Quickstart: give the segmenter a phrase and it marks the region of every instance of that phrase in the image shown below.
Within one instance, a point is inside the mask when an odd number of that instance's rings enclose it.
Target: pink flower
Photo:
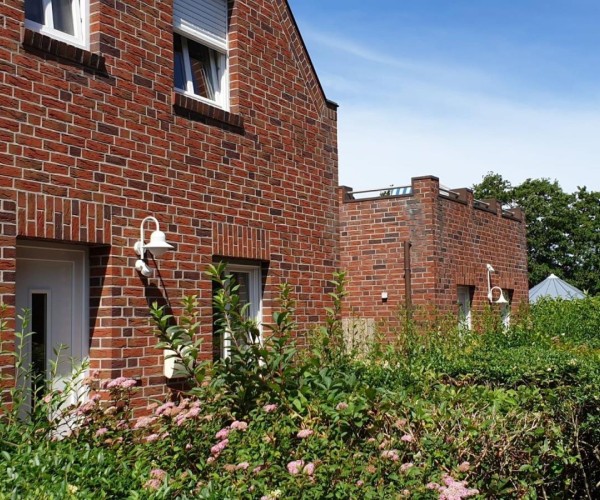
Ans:
[[[186,417],[189,418],[196,418],[200,413],[200,408],[198,407],[193,407],[187,412]]]
[[[287,464],[287,469],[290,474],[295,475],[299,474],[301,472],[302,468],[304,465],[304,461],[302,460],[297,460],[291,462]]]
[[[159,440],[160,437],[159,434],[154,433],[149,435],[145,438],[145,441],[148,443],[154,442]]]
[[[242,462],[236,465],[236,470],[247,470],[250,464],[247,462]]]
[[[405,434],[400,438],[401,440],[401,441],[410,443],[411,442],[415,441],[414,440],[413,436],[409,434]]]
[[[405,472],[407,471],[414,466],[414,464],[410,462],[402,464],[400,468],[401,472]]]
[[[310,476],[314,475],[315,467],[314,463],[310,462],[304,466],[302,472],[307,475]]]
[[[211,456],[212,457],[208,457],[207,462],[207,464],[211,464],[216,461],[215,457]]]
[[[168,402],[158,407],[155,412],[156,415],[159,416],[163,415],[167,410],[172,408],[175,406],[173,402]]]
[[[466,481],[458,481],[446,474],[442,477],[445,486],[438,486],[438,490],[440,494],[439,499],[442,500],[461,500],[461,499],[476,495],[480,492],[476,489],[471,489],[466,487]]]
[[[161,469],[152,469],[150,473],[150,477],[156,479],[163,480],[166,476],[167,475],[166,471],[165,471]]]
[[[211,448],[211,454],[215,456],[219,456],[222,451],[226,448],[229,442],[229,440],[228,439],[224,439],[212,447]]]
[[[145,490],[146,489],[155,490],[161,489],[160,488],[162,484],[160,480],[156,479],[152,479],[147,481],[144,485]]]
[[[53,395],[52,391],[44,396],[43,401],[44,403],[48,404],[52,401]]]
[[[358,487],[362,487],[364,485],[364,481],[363,480],[359,480],[356,482],[356,486]]]
[[[273,412],[277,410],[278,406],[277,404],[266,404],[268,405],[264,405],[262,408],[264,412],[269,413]]]
[[[230,425],[230,429],[235,430],[245,431],[247,429],[248,425],[246,422],[236,420]]]
[[[337,404],[336,409],[337,411],[341,411],[346,410],[349,406],[348,404],[344,402],[341,402]]]
[[[393,449],[394,450],[385,450],[381,452],[381,458],[391,460],[395,462],[399,460],[399,456],[397,450]]]
[[[108,431],[109,430],[105,427],[98,429],[95,434],[96,437],[99,437],[107,433]]]
[[[124,389],[133,387],[138,384],[136,380],[124,377],[119,377],[112,380],[107,383],[106,386],[107,389],[120,388]]]
[[[145,428],[149,426],[157,420],[157,418],[152,416],[146,416],[138,419],[134,426],[134,430],[135,429]]]
[[[185,447],[186,450],[191,450],[193,447],[194,446],[190,443],[187,443]]]
[[[228,428],[223,428],[215,434],[215,438],[221,440],[226,439],[228,436],[230,432],[230,429]]]
[[[461,472],[468,472],[470,469],[470,464],[468,461],[464,461],[459,465],[458,470]]]
[[[428,484],[427,482],[426,488],[432,490],[438,490],[440,489],[440,485],[437,483],[433,482],[429,482]]]
[[[314,432],[313,430],[309,429],[302,429],[297,433],[297,437],[303,439],[311,436]]]

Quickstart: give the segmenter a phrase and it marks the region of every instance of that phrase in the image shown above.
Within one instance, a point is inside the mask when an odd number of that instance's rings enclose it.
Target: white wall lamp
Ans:
[[[487,297],[490,303],[495,304],[499,304],[503,305],[509,303],[507,299],[504,296],[502,289],[498,286],[491,287],[491,273],[495,271],[493,267],[489,264],[486,265],[487,269],[488,291]],[[494,291],[497,290],[499,294],[498,298],[494,299]]]
[[[145,261],[145,255],[146,251],[150,251],[155,258],[158,258],[168,251],[174,248],[173,246],[166,242],[166,237],[164,232],[160,231],[158,220],[152,216],[148,216],[142,220],[140,227],[140,239],[135,243],[134,247],[135,253],[141,257],[135,262],[135,269],[146,277],[152,276],[153,271],[148,266]],[[149,244],[144,243],[144,226],[147,221],[153,221],[155,224],[155,230],[151,234]]]

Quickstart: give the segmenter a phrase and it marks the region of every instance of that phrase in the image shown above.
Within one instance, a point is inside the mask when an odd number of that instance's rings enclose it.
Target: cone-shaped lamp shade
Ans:
[[[165,233],[159,230],[157,230],[152,233],[150,238],[150,242],[144,246],[146,250],[150,251],[155,258],[160,258],[166,252],[174,248],[173,246],[166,242],[166,238]]]

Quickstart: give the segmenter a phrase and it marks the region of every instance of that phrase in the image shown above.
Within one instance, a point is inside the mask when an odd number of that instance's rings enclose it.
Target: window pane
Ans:
[[[72,2],[77,0],[52,0],[52,7],[54,28],[58,30],[74,36],[75,35],[73,19],[73,15]]]
[[[42,25],[45,24],[44,21],[43,0],[25,0],[25,18],[32,21]]]
[[[185,68],[184,63],[182,45],[181,36],[176,34],[174,36],[174,87],[185,91],[186,87]]]
[[[219,91],[218,78],[219,70],[218,66],[219,54],[215,51],[188,39],[188,46],[192,73],[191,77],[193,83],[194,93],[211,100],[215,100],[216,91]]]

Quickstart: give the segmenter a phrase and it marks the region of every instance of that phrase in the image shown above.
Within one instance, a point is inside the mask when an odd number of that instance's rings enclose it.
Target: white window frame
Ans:
[[[229,109],[229,76],[228,37],[221,39],[194,28],[186,23],[185,20],[174,20],[174,32],[181,36],[185,71],[186,89],[175,88],[175,91],[183,94],[187,96],[228,111]],[[217,52],[220,55],[218,63],[220,69],[221,75],[216,75],[216,80],[219,88],[215,90],[215,100],[209,99],[194,93],[191,66],[187,44],[187,40],[191,40]],[[227,25],[224,30],[227,31]]]
[[[74,36],[54,28],[52,5],[52,0],[42,0],[44,13],[44,24],[40,24],[29,19],[25,19],[25,27],[55,39],[89,51],[89,0],[72,0],[73,24],[75,34]]]
[[[513,292],[512,291],[505,290],[506,297],[509,303],[502,304],[500,312],[502,324],[505,330],[510,329],[511,317],[512,296]]]
[[[250,319],[254,319],[257,324],[259,332],[259,344],[263,344],[262,315],[262,272],[260,266],[235,264],[228,264],[226,270],[226,274],[241,273],[247,273],[249,276],[248,285],[249,299],[250,305],[248,313]],[[222,359],[229,358],[231,350],[231,341],[229,332],[223,332],[221,351]]]
[[[457,292],[459,308],[459,328],[466,330],[472,330],[472,298],[474,294],[474,288],[467,285],[459,285],[457,288]]]

